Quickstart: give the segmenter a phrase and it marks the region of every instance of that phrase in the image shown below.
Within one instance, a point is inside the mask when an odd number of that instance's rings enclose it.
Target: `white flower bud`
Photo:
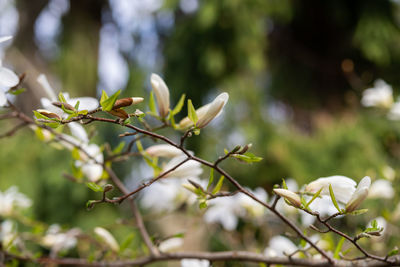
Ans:
[[[151,76],[151,84],[157,100],[159,115],[163,118],[167,116],[169,111],[170,105],[169,94],[169,90],[163,79],[158,75],[153,73]]]
[[[273,189],[274,193],[280,196],[285,198],[290,203],[294,206],[297,207],[301,207],[301,200],[299,196],[295,193],[289,190],[283,189]]]
[[[145,151],[147,154],[153,157],[163,157],[172,158],[178,156],[182,154],[182,151],[179,149],[171,145],[167,144],[163,144],[159,145],[155,145],[148,147]]]
[[[94,230],[95,234],[103,241],[114,251],[119,251],[119,246],[117,242],[111,233],[107,230],[101,227],[96,227]]]
[[[346,205],[346,212],[351,212],[357,209],[359,205],[363,202],[368,195],[369,188],[371,184],[371,178],[367,176],[362,179],[358,185],[356,190],[349,201]]]

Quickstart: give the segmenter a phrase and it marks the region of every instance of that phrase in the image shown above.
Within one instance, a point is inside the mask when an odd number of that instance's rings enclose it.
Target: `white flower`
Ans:
[[[18,192],[18,188],[14,186],[13,186],[4,192],[5,193],[0,192],[0,215],[5,216],[11,215],[16,209],[21,208],[27,208],[31,206],[32,202],[30,199],[23,194]]]
[[[7,101],[6,94],[5,96],[5,91],[12,87],[16,86],[19,82],[19,77],[11,70],[2,66],[2,63],[0,59],[0,107],[2,107],[6,105]]]
[[[326,195],[322,195],[314,200],[309,206],[310,210],[317,212],[322,216],[329,216],[334,214],[338,212],[336,208],[332,202],[331,197]],[[316,219],[316,217],[307,213],[303,211],[300,211],[301,215],[301,221],[303,226],[308,226],[314,223]],[[304,196],[304,197],[306,201],[307,202],[311,200],[312,196]],[[339,208],[344,208],[344,205],[338,202]]]
[[[335,196],[336,200],[344,204],[348,203],[352,195],[355,191],[356,182],[348,177],[336,175],[337,176],[333,176],[320,178],[310,183],[306,186],[305,191],[306,192],[314,194],[322,188],[321,195],[330,195],[329,190],[329,185],[331,185]]]
[[[158,247],[161,252],[167,252],[175,250],[179,248],[183,245],[183,240],[184,239],[175,237],[176,238],[171,238],[161,242]]]
[[[385,166],[384,167],[382,171],[384,176],[384,178],[385,178],[391,181],[395,180],[396,174],[395,170],[391,167],[387,165]]]
[[[90,181],[95,182],[99,180],[102,176],[103,172],[103,166],[101,165],[104,161],[104,157],[102,152],[99,146],[95,144],[84,144],[81,149],[87,152],[80,152],[80,159],[75,162],[76,167],[81,167],[82,172]]]
[[[161,144],[159,145],[155,145],[148,147],[145,151],[147,154],[153,157],[163,157],[172,158],[181,155],[183,152],[179,149],[171,145],[167,144]]]
[[[399,98],[391,107],[387,115],[387,117],[391,120],[399,120],[400,118],[400,105]]]
[[[208,202],[209,206],[210,206],[207,210],[204,215],[204,220],[208,223],[214,223],[218,222],[222,225],[225,230],[232,231],[237,227],[239,214],[243,214],[245,211],[242,207],[237,204],[237,196],[233,196],[229,197],[223,197],[212,199]]]
[[[292,241],[287,238],[283,236],[275,236],[270,239],[268,247],[264,250],[264,254],[269,257],[285,257],[290,254],[294,253],[298,248]]]
[[[208,267],[210,266],[210,262],[208,260],[192,259],[182,259],[181,262],[181,267]]]
[[[225,92],[219,95],[210,103],[203,106],[196,110],[196,114],[198,118],[196,125],[198,128],[202,128],[209,124],[213,119],[220,115],[223,110],[223,108],[227,102],[229,98],[229,94]],[[188,117],[186,117],[180,121],[179,126],[182,130],[188,128],[194,124],[191,121]]]
[[[183,178],[187,179],[192,177],[196,177],[200,175],[203,171],[201,167],[201,163],[198,162],[193,160],[189,160],[181,165],[177,168],[163,177]],[[186,154],[181,156],[178,156],[171,159],[163,168],[162,172],[168,171],[174,167],[187,158]]]
[[[391,182],[387,180],[381,179],[379,179],[372,183],[372,184],[369,190],[368,197],[369,198],[384,198],[389,199],[393,198],[395,193]]]
[[[393,98],[392,87],[389,85],[384,81],[380,79],[379,79],[375,81],[374,86],[373,88],[366,89],[363,93],[363,95],[361,101],[362,105],[368,107],[375,107],[390,108],[393,102]]]
[[[13,38],[12,36],[3,36],[1,37],[0,38],[0,43],[2,43],[7,41]]]
[[[101,227],[95,227],[94,231],[97,236],[108,246],[114,251],[119,251],[119,246],[117,242],[111,233],[107,230]]]
[[[347,212],[351,212],[355,210],[364,200],[367,197],[370,185],[371,185],[371,181],[370,177],[366,176],[359,183],[356,190],[351,197],[349,201],[346,205],[346,210]]]
[[[60,231],[62,230],[58,224],[52,224],[48,229],[45,236],[42,239],[42,244],[47,247],[51,248],[55,252],[68,250],[71,249],[76,246],[77,242],[77,238],[76,240],[77,235],[81,232],[77,229],[72,229],[64,233]]]
[[[158,75],[153,73],[151,76],[151,84],[157,100],[158,108],[159,113],[161,117],[165,118],[168,114],[170,106],[169,94],[169,90],[163,79]]]
[[[19,240],[18,238],[16,229],[16,225],[13,221],[9,220],[4,220],[0,225],[0,244],[3,248],[7,250],[11,245],[15,245]]]

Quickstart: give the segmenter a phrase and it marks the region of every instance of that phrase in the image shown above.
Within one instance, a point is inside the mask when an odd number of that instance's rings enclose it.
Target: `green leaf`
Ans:
[[[224,150],[225,155],[227,155],[229,152],[225,147]]]
[[[349,213],[346,214],[353,215],[360,215],[365,213],[369,210],[367,209],[359,209],[361,210],[356,210]]]
[[[288,188],[284,178],[282,178],[282,185],[283,189],[289,190],[288,189]]]
[[[76,160],[80,160],[80,153],[78,148],[74,147],[71,152],[72,154],[73,159]]]
[[[45,125],[54,129],[58,128],[59,126],[60,128],[60,124],[58,122],[54,122],[52,123],[45,123]]]
[[[253,153],[249,152],[248,152],[244,154],[233,154],[233,156],[241,161],[248,163],[258,162],[262,160],[263,158],[255,156]]]
[[[208,191],[213,182],[214,178],[214,170],[212,167],[210,170],[210,176],[209,181],[207,187],[207,191]]]
[[[92,209],[94,204],[96,201],[94,200],[88,200],[86,203],[86,208],[88,209]]]
[[[120,252],[122,252],[129,247],[129,246],[132,242],[134,240],[135,236],[132,232],[131,234],[129,234],[121,244],[120,247]]]
[[[175,234],[171,237],[176,238],[184,238],[185,234],[184,232],[180,232],[180,233]]]
[[[118,97],[121,92],[121,90],[119,90],[111,96],[105,100],[101,101],[100,103],[102,107],[103,111],[111,111]]]
[[[51,120],[51,118],[49,118],[34,110],[33,111],[33,112],[36,118],[39,119]]]
[[[143,152],[144,150],[142,145],[139,139],[138,141],[137,139],[136,144],[137,148],[139,152]]]
[[[185,94],[183,94],[180,98],[177,104],[171,112],[172,116],[177,114],[182,110],[184,103],[185,98]]]
[[[112,152],[115,154],[119,154],[123,149],[125,145],[125,142],[123,141],[121,142],[120,142],[118,146],[115,148],[114,149]]]
[[[213,188],[212,194],[215,194],[219,192],[223,184],[224,178],[224,176],[222,175],[219,180],[217,184],[214,189]]]
[[[306,204],[304,208],[307,209],[312,202],[318,197],[319,197],[320,194],[323,189],[323,187],[321,187],[321,189],[315,193],[310,201]]]
[[[78,100],[74,107],[77,111],[79,109],[80,101]]]
[[[329,190],[332,201],[332,202],[337,210],[341,213],[342,212],[339,207],[334,194],[331,184],[329,184]]]
[[[77,113],[79,115],[87,115],[88,114],[88,110],[82,110]]]
[[[61,91],[58,96],[58,97],[60,101],[60,102],[65,103],[67,102],[63,94],[62,93]]]
[[[203,202],[202,200],[199,204],[199,208],[201,209],[203,209],[207,208],[207,204],[205,200]]]
[[[103,89],[102,91],[102,95],[101,96],[100,103],[102,103],[103,102],[109,98],[107,94]]]
[[[75,114],[76,112],[70,110],[65,108],[65,107],[62,103],[61,108],[65,113],[72,115],[70,114]]]
[[[198,120],[198,119],[195,108],[194,107],[191,100],[189,98],[188,103],[188,116],[189,118],[193,123],[195,126],[196,124]]]
[[[395,255],[399,253],[399,250],[397,246],[393,248],[387,255],[387,257],[390,257]]]
[[[339,242],[335,250],[334,254],[334,258],[336,259],[340,259],[340,258],[339,254],[342,248],[343,244],[345,240],[345,239],[346,238],[342,237]]]
[[[24,88],[18,88],[20,89],[10,91],[8,92],[14,95],[18,95],[26,91],[26,89]]]
[[[152,90],[150,93],[149,102],[149,106],[150,110],[153,114],[157,114],[156,106],[154,98],[154,94]]]
[[[88,187],[95,192],[103,192],[103,188],[99,185],[95,183],[91,182],[90,183],[86,183],[87,187]]]

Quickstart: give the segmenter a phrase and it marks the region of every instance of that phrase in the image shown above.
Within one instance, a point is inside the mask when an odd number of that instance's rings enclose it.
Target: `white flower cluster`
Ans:
[[[32,205],[32,201],[26,196],[18,191],[18,188],[15,186],[10,187],[10,188],[3,192],[0,191],[0,216],[9,216],[13,214],[16,210],[30,207]]]

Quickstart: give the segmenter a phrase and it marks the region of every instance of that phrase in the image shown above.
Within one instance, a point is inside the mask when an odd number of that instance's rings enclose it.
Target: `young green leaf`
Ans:
[[[120,142],[118,146],[115,148],[114,149],[112,152],[114,153],[112,154],[117,154],[121,152],[123,149],[125,145],[125,142],[123,141],[121,142]]]
[[[103,188],[99,185],[95,183],[91,182],[90,183],[86,183],[87,187],[88,187],[95,192],[103,192]]]
[[[132,242],[134,240],[135,236],[132,232],[131,234],[129,234],[121,244],[120,247],[120,252],[122,252],[129,247],[129,246]]]
[[[223,184],[224,178],[224,176],[221,176],[217,184],[214,189],[213,188],[212,194],[215,194],[219,192]]]
[[[195,108],[194,107],[191,100],[189,98],[188,103],[188,116],[189,118],[193,123],[195,126],[196,124],[198,120],[198,119]]]
[[[60,101],[60,102],[65,103],[67,102],[63,94],[60,92],[58,96],[58,97]]]
[[[139,139],[138,141],[137,139],[136,144],[137,148],[139,152],[143,152],[144,150],[142,145]]]
[[[318,197],[319,197],[320,194],[323,189],[323,187],[321,187],[321,189],[315,193],[310,201],[306,204],[304,208],[307,209],[312,202]]]
[[[102,91],[102,95],[101,96],[100,103],[102,103],[103,102],[109,98],[107,94],[103,89]]]
[[[387,257],[390,257],[395,255],[399,253],[399,249],[397,246],[393,248],[387,255]]]
[[[333,191],[331,184],[329,184],[329,190],[332,201],[332,202],[337,210],[341,213],[342,212],[339,207]]]
[[[360,215],[365,213],[368,212],[368,209],[359,209],[361,210],[356,210],[349,213],[346,214],[353,215]]]
[[[155,114],[157,114],[156,106],[154,98],[154,94],[152,90],[150,93],[149,102],[149,107],[151,112]]]
[[[74,107],[77,111],[79,109],[80,101],[78,100]]]
[[[207,204],[206,200],[203,200],[199,202],[199,207],[200,209],[204,209],[207,208]]]
[[[111,96],[105,100],[101,101],[100,103],[102,107],[103,111],[110,111],[112,110],[115,103],[118,97],[121,92],[121,90],[119,90]]]
[[[233,154],[233,158],[234,157],[241,161],[248,163],[258,162],[262,160],[263,158],[255,156],[253,153],[249,152],[248,152],[244,154]]]
[[[289,190],[288,189],[288,188],[284,178],[282,178],[282,185],[283,189]]]
[[[343,236],[338,243],[338,244],[335,250],[334,254],[334,258],[336,259],[340,259],[340,258],[339,254],[342,248],[343,244],[345,240],[345,239]]]
[[[210,176],[209,181],[207,187],[207,191],[208,191],[213,182],[214,178],[214,170],[212,167],[210,170]]]
[[[12,90],[8,92],[12,94],[14,95],[18,95],[26,91],[26,89],[24,88],[20,88],[16,90]]]
[[[177,104],[171,112],[172,116],[177,114],[182,110],[184,103],[185,98],[185,94],[183,94],[180,98]]]

